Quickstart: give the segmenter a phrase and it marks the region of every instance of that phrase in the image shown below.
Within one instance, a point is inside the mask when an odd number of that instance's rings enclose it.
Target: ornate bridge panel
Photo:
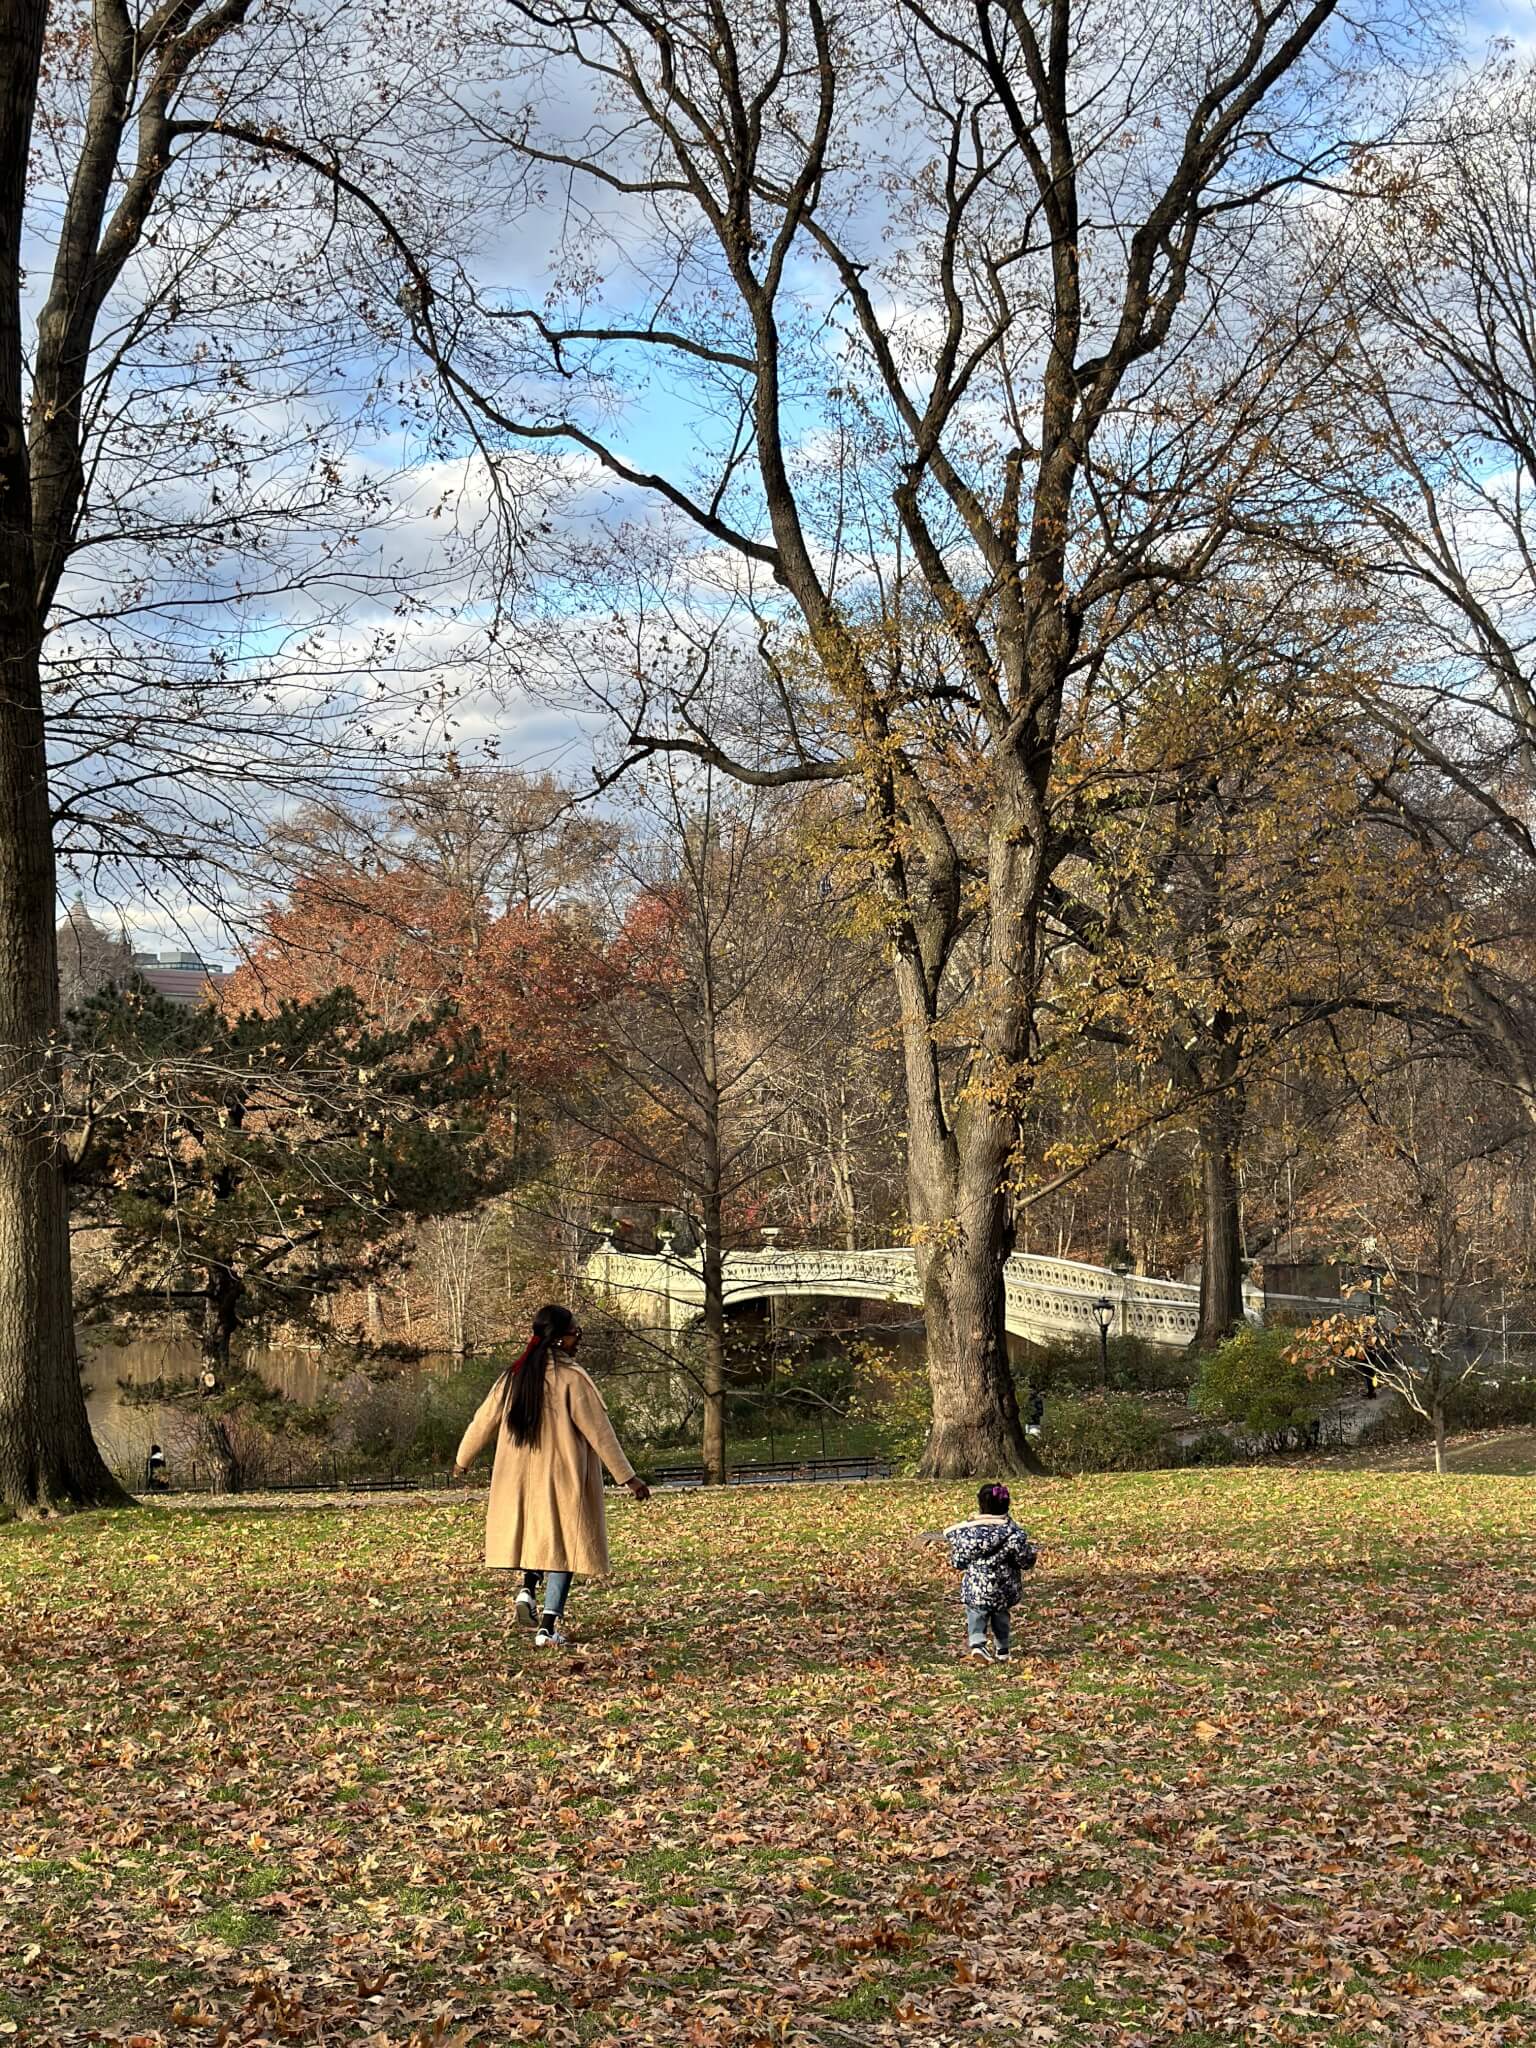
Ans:
[[[1194,1284],[1120,1275],[1108,1269],[1055,1258],[1020,1254],[1008,1260],[1005,1279],[1007,1328],[1015,1335],[1036,1341],[1097,1336],[1096,1304],[1106,1300],[1115,1304],[1111,1331],[1172,1349],[1186,1347],[1197,1328],[1199,1289]],[[922,1304],[914,1252],[902,1247],[853,1252],[769,1248],[727,1253],[723,1280],[727,1307],[753,1299],[817,1296]],[[692,1321],[703,1308],[701,1256],[627,1254],[606,1240],[585,1264],[589,1283],[632,1320],[675,1331]],[[1262,1320],[1266,1302],[1259,1290],[1248,1290],[1244,1299],[1249,1320]],[[1337,1305],[1310,1301],[1294,1304],[1315,1315]],[[1269,1307],[1290,1306],[1289,1298],[1269,1298]]]

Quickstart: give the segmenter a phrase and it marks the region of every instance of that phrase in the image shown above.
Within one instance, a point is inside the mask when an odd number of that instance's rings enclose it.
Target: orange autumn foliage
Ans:
[[[225,1008],[272,1013],[283,1000],[307,1000],[341,986],[350,987],[380,1026],[393,1027],[452,1003],[457,1023],[478,1029],[485,1054],[498,1061],[506,1094],[518,1101],[550,1093],[591,1057],[593,1010],[614,979],[594,935],[556,913],[517,907],[496,911],[469,893],[408,868],[373,872],[332,868],[299,878],[286,903],[268,908],[259,944],[224,989]]]

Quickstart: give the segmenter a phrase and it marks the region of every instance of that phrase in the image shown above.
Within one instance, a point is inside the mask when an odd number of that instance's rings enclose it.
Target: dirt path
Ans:
[[[1515,1475],[1536,1474],[1536,1429],[1475,1431],[1449,1439],[1445,1459],[1448,1472],[1491,1475]],[[1425,1441],[1364,1453],[1346,1460],[1332,1459],[1327,1462],[1380,1471],[1427,1471],[1433,1469],[1433,1446]]]

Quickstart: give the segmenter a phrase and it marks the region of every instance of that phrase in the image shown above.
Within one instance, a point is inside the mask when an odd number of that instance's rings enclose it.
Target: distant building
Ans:
[[[132,979],[135,969],[135,958],[124,938],[111,938],[93,922],[81,897],[76,897],[56,934],[61,1011],[66,1016],[92,996],[109,987],[122,986]]]
[[[222,966],[203,960],[193,952],[137,953],[132,956],[133,970],[137,977],[169,1002],[187,1006],[197,1006],[213,1000],[226,970]]]
[[[56,934],[62,1014],[66,1016],[102,990],[141,981],[172,1003],[193,1007],[214,999],[227,970],[191,952],[133,952],[124,937],[112,938],[92,920],[81,897],[76,897]]]

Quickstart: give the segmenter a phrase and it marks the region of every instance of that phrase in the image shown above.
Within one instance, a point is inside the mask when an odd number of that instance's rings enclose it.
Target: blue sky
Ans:
[[[463,556],[456,562],[441,547],[445,526],[406,507],[396,528],[380,542],[381,549],[397,548],[420,561],[441,560],[440,585],[432,602],[404,627],[411,663],[475,681],[475,661],[486,615],[474,589],[473,563]],[[536,770],[555,767],[579,778],[589,756],[589,733],[575,716],[544,704],[506,699],[482,688],[474,690],[462,710],[460,734],[471,747],[498,740],[500,759]],[[230,959],[230,937],[217,910],[193,893],[171,885],[152,896],[130,886],[120,892],[120,906],[130,920],[135,944],[155,950],[193,944]],[[615,438],[637,467],[654,467],[683,483],[694,420],[680,388],[654,377],[645,396],[624,408]],[[1536,47],[1536,7],[1478,7],[1467,18],[1464,43],[1475,62],[1494,38],[1505,37],[1525,48]],[[409,447],[395,434],[379,432],[357,451],[357,460],[383,473],[397,466]],[[248,656],[275,651],[296,621],[278,616],[254,627],[245,640]],[[514,248],[505,243],[495,252],[511,277],[520,269]],[[403,501],[421,484],[420,468],[400,481]],[[369,608],[363,605],[353,625],[360,633],[369,622]],[[803,418],[807,430],[816,425],[816,410],[807,404]],[[65,880],[65,894],[74,894],[75,883]]]

